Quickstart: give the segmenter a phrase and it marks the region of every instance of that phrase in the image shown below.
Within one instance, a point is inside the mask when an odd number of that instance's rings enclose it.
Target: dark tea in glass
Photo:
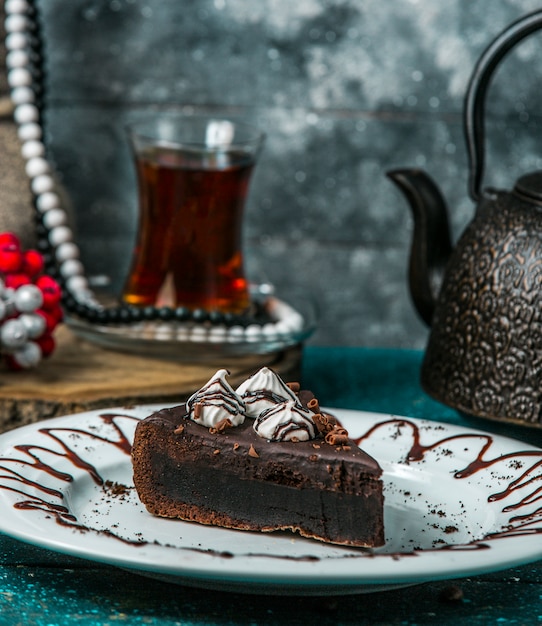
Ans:
[[[130,272],[123,293],[123,300],[132,305],[174,306],[239,313],[245,311],[250,304],[247,281],[244,271],[242,240],[243,215],[252,171],[263,139],[261,133],[250,127],[226,120],[184,117],[168,118],[131,127],[131,136],[137,172],[139,202],[139,226]]]

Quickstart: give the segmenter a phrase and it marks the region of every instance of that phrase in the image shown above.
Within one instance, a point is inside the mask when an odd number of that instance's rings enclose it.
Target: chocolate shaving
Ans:
[[[325,439],[326,443],[334,446],[346,444],[348,441],[348,433],[345,429],[341,427],[336,426],[326,434]]]
[[[325,418],[325,416],[320,413],[315,413],[312,417],[317,429],[320,434],[328,432],[327,431],[327,421]]]
[[[312,398],[307,404],[307,408],[313,412],[317,414],[320,414],[320,408],[318,400],[316,398]]]
[[[240,446],[241,445],[237,442],[235,442],[233,446],[233,450],[237,450]]]
[[[223,433],[226,429],[231,428],[233,425],[230,419],[229,418],[225,418],[221,420],[213,427],[209,427],[209,432],[212,434],[219,434]]]
[[[215,449],[213,452],[214,455],[216,455],[220,454],[220,449]]]
[[[193,412],[194,412],[193,419],[198,420],[201,416],[203,411],[204,405],[203,403],[199,402],[198,402],[194,405]]]
[[[338,427],[338,423],[336,419],[332,416],[328,414],[319,412],[313,415],[312,417],[320,434],[330,433],[333,429]]]
[[[254,458],[259,458],[259,456],[252,444],[251,443],[248,453],[248,455]]]
[[[300,385],[299,382],[289,382],[285,384],[289,389],[295,393],[298,393],[300,389]]]
[[[184,430],[185,429],[184,425],[180,424],[174,431],[175,434],[181,434]]]

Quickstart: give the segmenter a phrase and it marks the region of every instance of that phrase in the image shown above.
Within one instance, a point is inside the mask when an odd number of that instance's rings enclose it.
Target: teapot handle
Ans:
[[[517,20],[503,30],[486,49],[477,63],[469,82],[464,107],[464,127],[469,163],[469,194],[476,203],[480,198],[482,189],[482,181],[484,170],[484,112],[486,93],[493,73],[500,62],[507,52],[523,39],[542,27],[542,10],[537,10]]]

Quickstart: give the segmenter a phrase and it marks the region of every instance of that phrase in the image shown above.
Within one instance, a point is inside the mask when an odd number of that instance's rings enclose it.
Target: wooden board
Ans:
[[[61,325],[55,333],[57,348],[50,358],[41,362],[36,369],[16,372],[0,369],[0,432],[47,418],[100,408],[159,402],[181,402],[208,380],[218,368],[225,367],[230,371],[230,382],[234,386],[263,365],[270,366],[288,381],[298,380],[300,373],[301,347],[297,346],[275,355],[236,358],[228,362],[205,364],[190,364],[167,361],[103,349],[76,336],[66,327]]]

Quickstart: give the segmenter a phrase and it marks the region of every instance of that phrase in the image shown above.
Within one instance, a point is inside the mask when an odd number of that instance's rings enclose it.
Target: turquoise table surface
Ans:
[[[112,567],[55,553],[0,535],[0,624],[9,626],[78,624],[82,626],[131,624],[140,625],[269,625],[300,624],[339,625],[362,624],[411,626],[424,624],[455,625],[529,625],[542,623],[542,562],[470,578],[429,583],[370,594],[322,597],[277,597],[266,595],[245,595],[192,588],[161,582]],[[314,347],[305,348],[302,373],[303,386],[315,390],[322,405],[426,418],[490,431],[542,446],[542,431],[467,418],[432,400],[421,390],[418,379],[422,353],[415,351]]]

